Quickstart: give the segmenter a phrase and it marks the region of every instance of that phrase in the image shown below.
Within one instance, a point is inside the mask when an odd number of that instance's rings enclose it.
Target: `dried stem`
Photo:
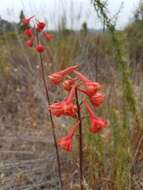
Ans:
[[[56,157],[58,169],[58,172],[60,184],[60,189],[63,190],[63,185],[61,171],[61,165],[59,151],[57,143],[57,139],[56,135],[55,126],[53,118],[51,111],[50,109],[49,111],[50,120],[51,124],[52,132],[54,143],[55,148],[56,152]],[[50,105],[50,100],[48,88],[45,76],[44,67],[42,56],[41,52],[40,54],[39,52],[40,61],[42,76],[42,78],[44,85],[46,96],[46,100],[47,98],[48,105]],[[36,38],[37,36],[37,42],[39,42],[39,37],[37,32]]]
[[[80,190],[83,190],[83,148],[82,133],[82,121],[80,109],[80,105],[78,95],[78,91],[76,87],[75,91],[76,101],[77,107],[77,111],[79,123],[79,159],[80,173]]]

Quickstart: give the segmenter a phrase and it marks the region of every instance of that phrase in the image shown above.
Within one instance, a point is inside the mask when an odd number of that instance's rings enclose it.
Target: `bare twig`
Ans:
[[[140,138],[140,139],[137,145],[136,151],[134,155],[133,160],[131,166],[131,170],[133,168],[136,162],[137,157],[139,153],[141,146],[143,142],[143,134]]]

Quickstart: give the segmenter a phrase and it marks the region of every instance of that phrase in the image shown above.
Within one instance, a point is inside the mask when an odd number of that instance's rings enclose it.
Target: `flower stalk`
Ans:
[[[83,190],[83,145],[82,130],[82,120],[81,116],[80,105],[78,95],[78,91],[76,87],[75,90],[75,94],[77,109],[77,115],[79,123],[79,164],[80,180],[80,190]]]
[[[48,112],[49,110],[50,123],[51,121],[52,134],[54,142],[54,144],[56,152],[56,157],[58,169],[58,173],[60,184],[60,189],[63,190],[62,174],[61,173],[61,164],[60,160],[59,149],[58,147],[56,134],[54,121],[53,118],[51,110],[49,108]],[[51,104],[49,94],[48,88],[47,84],[44,70],[44,66],[42,57],[42,53],[39,53],[40,62],[41,70],[42,78],[45,90],[46,96],[46,98],[49,106]],[[36,37],[37,39],[38,44],[39,42],[39,40],[38,31]]]

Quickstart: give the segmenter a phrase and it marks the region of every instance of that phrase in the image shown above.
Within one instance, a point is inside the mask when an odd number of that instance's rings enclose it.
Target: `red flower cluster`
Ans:
[[[96,108],[100,106],[103,102],[105,98],[105,96],[99,91],[103,88],[102,87],[99,83],[91,81],[86,77],[84,75],[77,71],[78,67],[77,64],[76,66],[72,66],[65,69],[61,71],[56,72],[50,75],[49,74],[49,78],[54,85],[59,85],[61,82],[63,87],[68,93],[68,95],[63,101],[55,103],[49,106],[49,108],[54,116],[58,117],[62,116],[66,116],[71,117],[77,119],[77,107],[74,102],[75,102],[75,90],[79,90],[77,91],[81,93],[82,102],[81,107],[84,105],[89,115],[90,123],[90,132],[95,133],[93,134],[98,133],[108,126],[108,121],[100,117],[97,117],[87,101],[85,97],[86,96],[89,100],[92,105]],[[74,133],[75,135],[75,130],[77,127],[77,123],[75,128],[74,126],[74,130],[71,129],[67,135],[59,140],[58,143],[61,148],[65,150],[70,151],[72,150],[72,144]],[[70,74],[75,75],[73,74],[77,75],[73,77],[69,76]],[[81,108],[80,111],[82,110]],[[79,121],[78,124],[79,126]]]
[[[52,41],[54,39],[54,35],[53,35],[49,33],[44,31],[45,27],[46,27],[46,23],[41,21],[39,21],[37,22],[35,27],[33,29],[30,25],[31,20],[35,17],[33,16],[29,18],[23,18],[21,22],[22,25],[26,27],[26,28],[23,33],[28,39],[26,41],[26,45],[31,48],[32,47],[33,47],[35,43],[35,50],[39,53],[43,53],[45,50],[45,48],[43,44],[38,40],[39,41],[37,45],[36,41],[37,42],[36,36],[40,33],[42,33],[41,37],[42,36],[46,41]]]

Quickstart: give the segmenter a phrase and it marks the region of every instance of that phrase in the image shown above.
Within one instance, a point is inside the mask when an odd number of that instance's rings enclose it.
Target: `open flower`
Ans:
[[[63,101],[61,102],[55,103],[49,106],[49,110],[51,110],[52,114],[58,117],[60,117],[63,113],[64,115],[64,109],[63,109],[65,102]]]
[[[31,20],[34,16],[33,16],[29,18],[24,17],[21,22],[24,26],[29,25]]]
[[[72,101],[75,91],[75,87],[73,86],[69,94],[63,101],[56,103],[53,104],[49,106],[50,111],[51,109],[52,114],[58,117],[62,115],[74,117],[76,116],[76,112],[77,108],[76,105],[73,104],[73,99]]]
[[[42,32],[44,29],[46,25],[45,22],[38,22],[36,28],[36,29],[38,32]]]
[[[52,114],[58,117],[60,117],[62,115],[74,117],[76,116],[76,105],[73,104],[73,102],[69,102],[69,103],[65,100],[61,101],[63,102],[55,103],[49,106],[50,111],[51,109]]]
[[[96,93],[96,94],[90,97],[90,100],[93,106],[98,107],[102,104],[105,98],[105,96],[104,95],[100,93]]]
[[[97,133],[101,131],[102,131],[102,129],[107,127],[109,123],[108,121],[102,118],[98,117],[97,118],[87,102],[84,100],[83,99],[84,105],[85,105],[89,115],[90,123],[90,131],[93,133]]]
[[[78,65],[74,65],[76,66],[72,66],[65,69],[61,71],[53,73],[54,74],[49,75],[49,77],[53,83],[53,84],[57,85],[58,84],[63,80],[65,76],[71,73],[78,68]]]
[[[74,78],[70,78],[72,79],[65,80],[63,83],[63,86],[65,90],[70,91],[72,87],[75,83],[75,81],[78,79]]]
[[[32,29],[30,27],[28,30],[27,28],[24,32],[24,35],[28,37],[32,37],[33,33]]]
[[[47,32],[44,32],[43,35],[46,40],[49,41],[53,40],[55,37],[54,35]]]
[[[99,83],[95,82],[94,82],[90,80],[89,79],[79,72],[78,71],[74,71],[74,72],[78,77],[82,82],[83,80],[84,88],[85,86],[84,92],[89,96],[93,96],[99,89],[100,91],[102,87]]]
[[[44,52],[45,51],[45,47],[41,44],[39,43],[36,47],[36,51],[40,53]]]
[[[68,134],[64,137],[63,136],[60,140],[59,138],[58,144],[61,148],[67,151],[71,151],[72,149],[73,138],[77,128],[79,125],[79,121],[77,124],[70,129]]]
[[[67,151],[71,151],[72,149],[72,141],[73,139],[68,136],[64,136],[66,137],[62,137],[58,142],[58,145],[63,149]]]
[[[76,112],[77,108],[76,105],[73,104],[73,102],[69,102],[68,104],[67,100],[63,107],[64,111],[64,115],[67,116],[75,117],[76,116]]]

